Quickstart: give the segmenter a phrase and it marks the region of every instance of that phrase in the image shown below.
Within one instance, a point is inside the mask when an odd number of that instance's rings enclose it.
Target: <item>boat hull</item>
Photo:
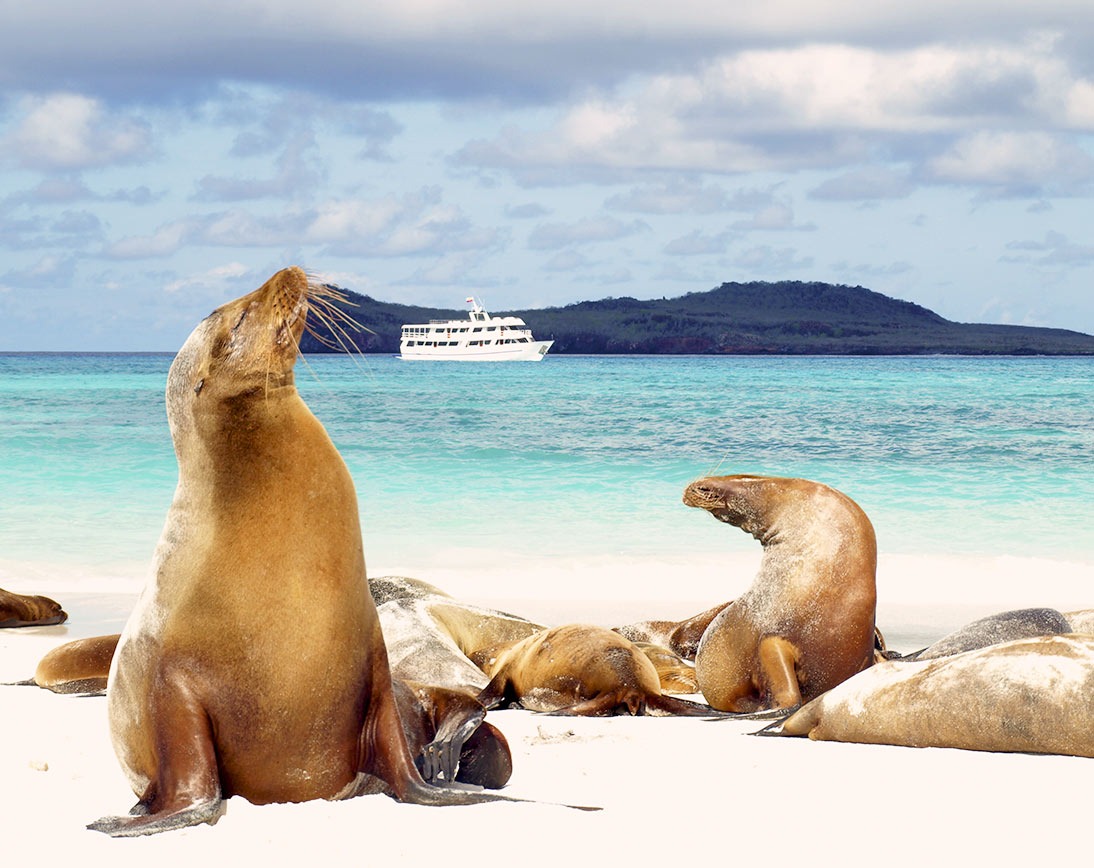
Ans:
[[[408,349],[402,349],[398,359],[413,361],[458,361],[481,362],[520,361],[541,361],[552,345],[554,341],[535,341],[535,342],[514,347],[506,346],[495,349],[484,347],[431,347]]]

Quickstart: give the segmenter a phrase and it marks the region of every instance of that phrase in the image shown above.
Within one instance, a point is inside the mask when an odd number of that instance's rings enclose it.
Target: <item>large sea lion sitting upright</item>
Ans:
[[[367,583],[355,488],[340,454],[294,387],[293,369],[308,310],[329,318],[331,290],[311,284],[302,270],[294,267],[279,272],[257,290],[217,309],[195,329],[171,365],[167,386],[167,412],[179,466],[178,485],[155,556],[152,575],[126,626],[111,665],[107,693],[109,725],[115,751],[139,801],[129,817],[104,817],[90,827],[114,835],[138,835],[217,820],[227,796],[240,795],[254,803],[333,799],[382,790],[401,800],[425,804],[463,804],[501,797],[433,787],[423,782],[408,749],[396,705],[382,633]]]
[[[760,569],[751,587],[716,615],[703,634],[696,655],[696,677],[704,697],[716,709],[737,712],[793,707],[822,693],[872,664],[874,657],[876,590],[876,539],[870,520],[852,499],[830,487],[809,480],[746,475],[703,478],[684,489],[684,504],[704,509],[720,521],[734,525],[758,538],[764,548]]]

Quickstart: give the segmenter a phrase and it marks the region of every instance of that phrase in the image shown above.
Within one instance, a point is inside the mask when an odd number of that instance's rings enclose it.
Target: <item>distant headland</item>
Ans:
[[[608,298],[543,309],[490,312],[523,317],[538,338],[555,340],[551,354],[750,354],[895,355],[940,354],[1000,355],[1094,355],[1094,336],[1064,329],[952,322],[917,304],[898,300],[865,288],[814,282],[769,282],[725,283],[714,289],[673,298],[641,300],[628,297]],[[467,311],[434,309],[384,302],[343,289],[351,304],[345,312],[370,330],[348,334],[355,350],[368,353],[398,353],[401,324],[464,317]],[[318,339],[307,335],[301,345],[304,352],[331,352],[335,341],[324,341],[322,331]]]

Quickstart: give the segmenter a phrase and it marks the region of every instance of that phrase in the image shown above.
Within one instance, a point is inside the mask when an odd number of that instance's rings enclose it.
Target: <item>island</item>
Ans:
[[[924,307],[861,287],[812,282],[771,282],[725,283],[712,290],[659,299],[609,298],[541,309],[504,311],[525,320],[539,338],[554,340],[552,354],[661,354],[748,355],[771,354],[874,355],[962,354],[969,355],[1094,355],[1094,336],[1061,328],[953,322]],[[319,325],[318,334],[304,337],[303,352],[399,353],[400,326],[405,323],[464,317],[467,311],[428,308],[381,301],[341,288],[347,299],[344,311],[364,327],[335,341]]]

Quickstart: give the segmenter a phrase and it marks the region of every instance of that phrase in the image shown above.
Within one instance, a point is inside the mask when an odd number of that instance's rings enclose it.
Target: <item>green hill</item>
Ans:
[[[582,302],[560,307],[532,310],[490,311],[523,317],[537,338],[555,340],[551,354],[927,354],[1094,355],[1094,336],[1062,329],[956,323],[914,303],[897,300],[862,287],[800,282],[727,283],[715,289],[670,299],[639,300],[627,297]],[[372,331],[350,336],[362,352],[397,353],[401,324],[467,317],[467,311],[434,309],[382,302],[343,289],[353,304],[345,311]],[[305,352],[330,351],[311,336],[302,344]]]

